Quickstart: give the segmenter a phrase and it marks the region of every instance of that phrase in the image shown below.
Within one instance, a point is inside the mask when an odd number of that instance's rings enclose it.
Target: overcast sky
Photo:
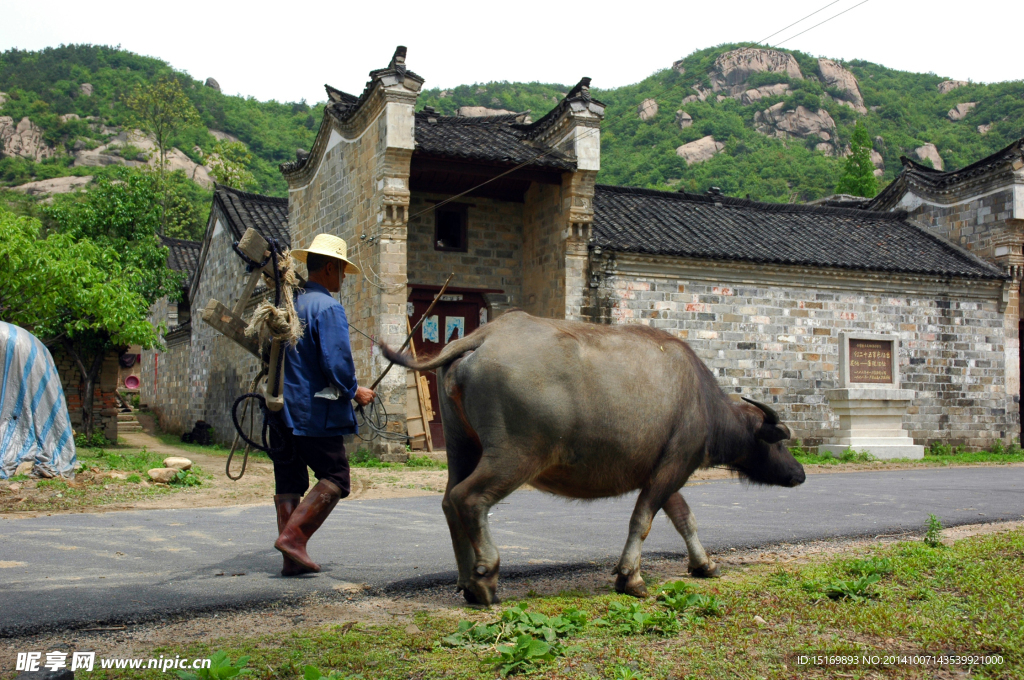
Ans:
[[[0,30],[0,48],[38,49],[65,43],[119,44],[125,49],[159,58],[199,79],[216,77],[224,92],[265,99],[323,101],[325,82],[351,93],[360,93],[371,69],[385,67],[398,43],[408,46],[408,67],[427,79],[425,87],[450,86],[495,80],[553,82],[572,85],[582,76],[592,76],[594,87],[605,88],[634,83],[695,50],[727,42],[760,40],[820,8],[820,12],[767,41],[815,55],[846,59],[861,58],[903,70],[934,73],[956,79],[991,82],[1024,78],[1020,42],[1024,5],[1021,0],[990,0],[979,5],[945,0],[867,0],[837,0],[795,0],[780,5],[748,0],[691,2],[647,0],[636,2],[411,2],[290,0],[285,2],[202,0],[84,2],[80,0],[38,0],[5,4]],[[851,7],[848,12],[787,42],[788,38]]]

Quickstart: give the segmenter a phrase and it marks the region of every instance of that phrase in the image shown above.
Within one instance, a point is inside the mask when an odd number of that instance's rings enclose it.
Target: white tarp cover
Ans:
[[[13,475],[17,467],[24,461],[34,461],[33,473],[43,477],[72,476],[76,460],[73,432],[61,383],[50,352],[38,338],[20,327],[0,321],[0,363],[3,369],[0,385],[0,479],[5,479]]]

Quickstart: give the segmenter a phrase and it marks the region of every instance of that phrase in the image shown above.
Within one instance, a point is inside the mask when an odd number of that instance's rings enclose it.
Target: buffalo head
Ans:
[[[783,442],[791,437],[789,428],[780,422],[778,414],[765,404],[743,397],[744,401],[755,407],[739,406],[745,425],[752,433],[752,442],[748,439],[748,443],[735,459],[728,463],[729,467],[755,483],[792,487],[802,484],[805,480],[805,473],[802,466],[789,451]]]

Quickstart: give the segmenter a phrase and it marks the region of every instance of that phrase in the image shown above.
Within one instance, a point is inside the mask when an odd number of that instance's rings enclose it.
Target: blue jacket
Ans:
[[[296,298],[295,307],[304,329],[303,336],[295,348],[287,351],[285,362],[284,402],[283,419],[295,435],[321,437],[351,434],[357,431],[352,401],[358,387],[352,355],[346,314],[342,305],[321,285],[309,282]],[[340,392],[335,400],[314,396],[333,385]]]

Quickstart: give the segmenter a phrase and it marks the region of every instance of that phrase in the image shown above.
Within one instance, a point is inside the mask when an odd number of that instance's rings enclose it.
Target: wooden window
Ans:
[[[463,204],[449,204],[435,208],[434,215],[435,219],[434,250],[443,251],[468,252],[468,221],[467,206]]]

